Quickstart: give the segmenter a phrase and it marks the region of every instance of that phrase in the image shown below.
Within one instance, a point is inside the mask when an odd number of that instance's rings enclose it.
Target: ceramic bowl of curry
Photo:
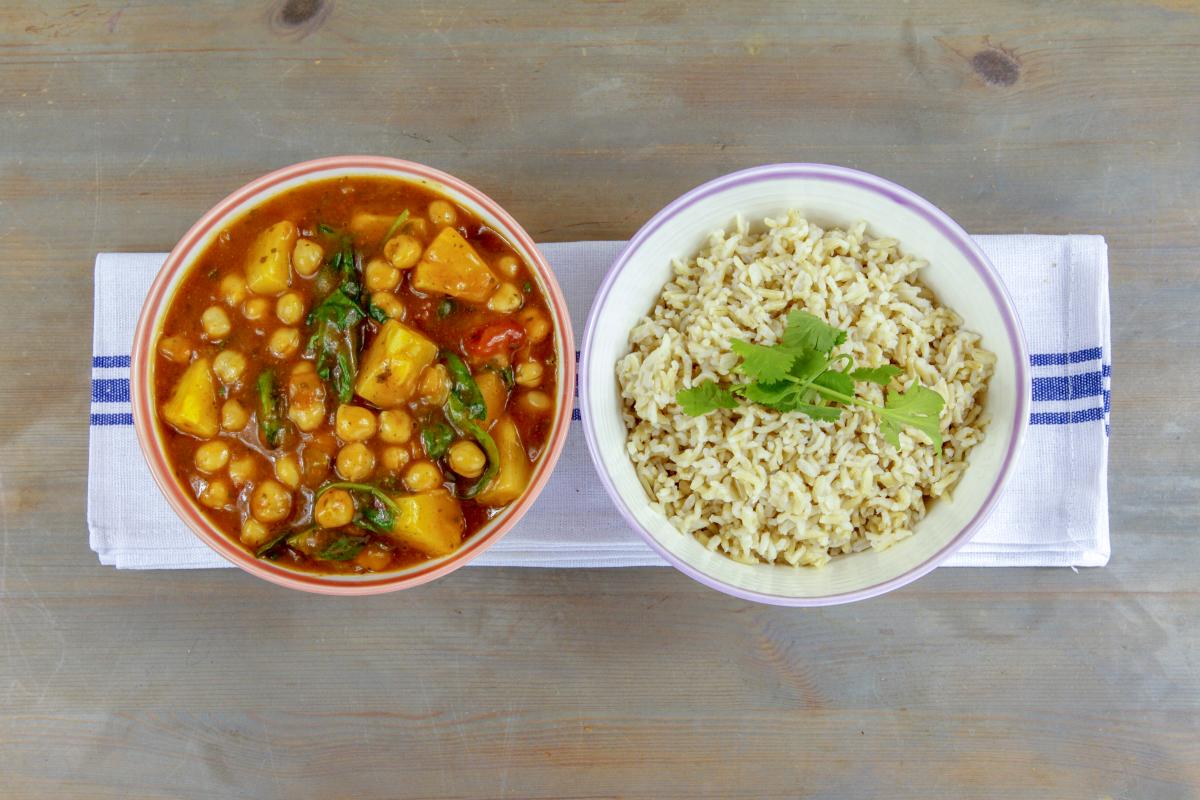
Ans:
[[[572,410],[574,349],[565,300],[551,270],[524,229],[492,199],[452,175],[393,158],[353,156],[308,161],[273,172],[236,190],[203,216],[172,250],[148,293],[135,333],[131,371],[132,407],[139,444],[158,487],[184,523],[215,552],[251,574],[287,587],[326,594],[370,594],[420,585],[465,565],[502,537],[532,505],[562,451]]]

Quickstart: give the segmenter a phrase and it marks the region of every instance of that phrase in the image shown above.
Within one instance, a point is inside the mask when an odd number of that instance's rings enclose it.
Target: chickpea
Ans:
[[[404,320],[407,313],[406,307],[396,296],[387,292],[379,291],[372,294],[370,299],[372,304],[378,307],[391,319]]]
[[[504,276],[511,279],[517,277],[520,271],[520,263],[517,258],[511,255],[506,255],[498,259],[494,267]]]
[[[300,466],[296,457],[290,453],[277,459],[274,466],[274,472],[277,479],[283,484],[289,488],[294,490],[299,487],[301,480]]]
[[[194,462],[197,469],[204,473],[213,474],[224,468],[230,460],[230,449],[224,441],[214,440],[200,445],[194,453]]]
[[[292,502],[292,494],[286,487],[274,480],[269,479],[260,483],[254,490],[251,496],[250,503],[251,512],[257,520],[268,523],[281,521],[287,518],[291,510]]]
[[[246,282],[243,276],[232,272],[223,278],[219,286],[219,293],[223,301],[232,308],[240,306],[247,296]]]
[[[536,308],[529,308],[518,314],[518,319],[524,327],[529,341],[534,344],[539,343],[547,337],[551,330],[550,322],[542,311]]]
[[[446,368],[441,364],[436,364],[424,369],[418,382],[418,392],[425,402],[434,406],[440,406],[445,402],[450,390],[450,382]]]
[[[352,497],[349,492],[343,489],[331,489],[322,494],[316,501],[314,511],[314,518],[318,525],[324,528],[338,528],[348,525],[353,519],[355,512],[355,506]]]
[[[427,238],[429,234],[429,224],[426,219],[419,217],[412,217],[404,227],[407,232],[419,240],[423,240]]]
[[[276,314],[280,321],[287,325],[296,325],[303,319],[306,309],[302,296],[294,291],[290,291],[281,296],[276,303]]]
[[[375,456],[372,450],[360,442],[354,442],[344,446],[339,450],[336,458],[335,467],[338,475],[348,481],[358,481],[369,477],[375,468]]]
[[[199,499],[201,503],[210,508],[218,510],[223,509],[230,505],[231,489],[228,482],[222,479],[218,479],[209,482],[200,495]]]
[[[402,468],[410,461],[411,457],[409,452],[406,448],[398,446],[391,446],[386,448],[382,451],[381,460],[383,467],[388,471],[393,473],[397,472]]]
[[[238,383],[245,371],[247,364],[245,357],[239,351],[225,350],[216,355],[212,364],[213,370],[221,381],[228,387]]]
[[[239,487],[253,480],[257,477],[258,469],[256,461],[252,455],[248,454],[230,462],[228,469],[229,476],[234,485]]]
[[[448,460],[450,468],[460,475],[467,478],[475,478],[482,474],[486,463],[486,458],[482,450],[475,443],[464,440],[459,440],[449,447]]]
[[[257,321],[266,317],[270,306],[269,301],[265,298],[256,297],[246,300],[242,307],[243,316],[247,319],[253,321]]]
[[[270,535],[270,529],[253,517],[249,517],[243,521],[241,526],[240,541],[247,546],[256,548],[267,541]]]
[[[396,289],[401,279],[401,272],[382,258],[373,258],[366,265],[364,269],[365,283],[367,290],[374,292],[390,292]]]
[[[207,338],[211,340],[220,340],[227,336],[232,328],[231,322],[224,309],[215,305],[207,308],[201,315],[201,325]]]
[[[310,277],[318,271],[322,263],[324,255],[323,250],[320,245],[309,239],[298,239],[294,246],[292,256],[292,265],[301,276]]]
[[[300,361],[292,370],[288,384],[288,418],[303,431],[312,432],[324,423],[326,415],[325,397],[326,393],[324,383],[317,375],[310,362]]]
[[[170,336],[160,339],[158,351],[162,356],[175,363],[186,364],[190,362],[193,352],[192,348],[187,339],[181,336]]]
[[[428,216],[431,222],[436,226],[449,226],[454,225],[457,220],[457,213],[455,209],[449,202],[442,200],[435,200],[428,206]]]
[[[406,234],[399,234],[388,240],[384,247],[384,256],[392,266],[399,270],[408,269],[415,265],[420,258],[423,251],[421,243],[415,238]]]
[[[377,428],[377,422],[374,414],[369,410],[360,406],[346,404],[338,407],[335,416],[335,429],[338,436],[343,442],[359,442],[368,440],[375,435]]]
[[[553,406],[552,400],[548,394],[539,390],[534,390],[521,393],[518,397],[518,402],[526,409],[532,412],[539,413],[545,413],[551,410]]]
[[[243,430],[249,421],[249,412],[237,399],[229,399],[222,405],[221,414],[221,425],[224,430],[234,432]]]
[[[414,492],[432,490],[442,483],[443,477],[440,469],[434,464],[426,459],[415,462],[408,467],[403,477],[403,482],[406,488]]]
[[[411,440],[413,428],[413,419],[406,411],[400,409],[381,411],[379,417],[379,435],[382,440],[390,444],[406,444]]]
[[[281,359],[288,358],[298,350],[300,343],[300,334],[296,328],[284,327],[275,330],[270,337],[268,343],[268,348],[272,355]]]
[[[529,388],[533,388],[539,386],[542,382],[544,375],[544,369],[541,363],[531,360],[519,363],[516,367],[515,372],[515,380],[518,385]]]
[[[516,286],[508,282],[503,282],[487,301],[487,308],[498,313],[510,314],[519,310],[524,302],[524,296]]]

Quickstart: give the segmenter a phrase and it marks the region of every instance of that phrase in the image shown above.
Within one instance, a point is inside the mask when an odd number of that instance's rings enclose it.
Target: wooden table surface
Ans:
[[[1196,2],[844,2],[807,10],[794,3],[399,4],[325,0],[186,5],[16,1],[0,11],[0,797],[450,797],[1190,798],[1200,796],[1200,492],[1197,372],[1200,221],[1200,8]],[[235,571],[129,572],[98,566],[84,523],[93,255],[99,251],[164,251],[217,198],[268,169],[316,156],[358,152],[403,156],[455,172],[494,196],[543,241],[626,238],[667,201],[704,180],[744,166],[783,160],[835,162],[882,174],[926,196],[974,232],[1101,233],[1110,244],[1115,359],[1110,481],[1113,558],[1105,569],[943,569],[889,596],[851,606],[809,611],[754,606],[716,593],[667,568],[612,570],[465,569],[427,588],[368,599],[327,599],[286,591]]]

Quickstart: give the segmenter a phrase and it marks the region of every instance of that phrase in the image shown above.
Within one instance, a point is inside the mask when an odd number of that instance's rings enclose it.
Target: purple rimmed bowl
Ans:
[[[935,568],[970,539],[993,509],[1014,467],[1028,424],[1031,387],[1025,339],[1010,298],[996,270],[973,240],[952,219],[925,199],[883,178],[847,168],[817,164],[774,164],[731,173],[693,189],[661,210],[634,236],[609,271],[593,303],[583,336],[579,373],[580,408],[587,444],[603,485],[626,520],[668,562],[705,585],[743,599],[780,605],[813,606],[845,603],[880,595],[909,583]],[[629,351],[628,336],[635,323],[650,310],[671,275],[672,258],[691,259],[714,230],[727,229],[738,215],[752,222],[796,208],[817,225],[845,227],[864,219],[872,236],[895,238],[904,252],[930,262],[919,274],[941,302],[960,313],[967,329],[982,335],[982,345],[996,354],[997,361],[984,402],[989,421],[982,441],[969,453],[967,467],[951,495],[936,500],[910,536],[887,549],[838,557],[821,569],[740,563],[703,547],[694,537],[680,533],[651,503],[625,451],[626,435],[616,377],[616,362]]]

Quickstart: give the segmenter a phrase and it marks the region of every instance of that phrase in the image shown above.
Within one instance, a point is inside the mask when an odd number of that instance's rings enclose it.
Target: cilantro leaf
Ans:
[[[856,369],[850,372],[850,377],[856,381],[865,381],[875,383],[881,386],[887,386],[893,378],[902,373],[904,371],[896,366],[888,364],[879,367],[871,368],[862,368]]]
[[[796,357],[794,362],[789,372],[790,376],[806,384],[828,369],[829,362],[828,358],[815,350]]]
[[[846,339],[846,333],[805,311],[793,311],[788,314],[786,327],[782,337],[782,343],[786,348],[795,352],[815,351],[821,354],[828,354],[834,347],[843,343]]]
[[[815,420],[824,421],[830,421],[837,420],[844,409],[840,406],[827,406],[819,405],[803,402],[796,402],[790,407],[779,410],[792,411],[798,411],[803,413]]]
[[[731,409],[737,407],[737,402],[732,393],[720,387],[712,380],[706,380],[689,389],[679,390],[676,395],[676,401],[681,407],[685,414],[692,416],[701,416],[719,408]]]
[[[759,381],[773,382],[785,379],[796,358],[795,354],[779,346],[770,347],[752,344],[741,340],[733,340],[730,348],[744,359],[739,367],[740,371],[750,377]]]
[[[741,393],[745,399],[782,411],[791,410],[791,406],[796,402],[801,391],[794,382],[784,380],[776,382],[757,382],[747,385]]]
[[[885,408],[879,410],[880,418],[880,430],[885,439],[895,447],[900,448],[899,435],[902,426],[912,427],[925,433],[932,439],[935,450],[940,452],[942,445],[939,417],[945,401],[938,393],[919,384],[915,384],[904,393],[888,390]]]
[[[851,376],[845,373],[830,370],[822,373],[813,379],[812,385],[823,387],[842,395],[853,397],[855,393],[854,381]]]

